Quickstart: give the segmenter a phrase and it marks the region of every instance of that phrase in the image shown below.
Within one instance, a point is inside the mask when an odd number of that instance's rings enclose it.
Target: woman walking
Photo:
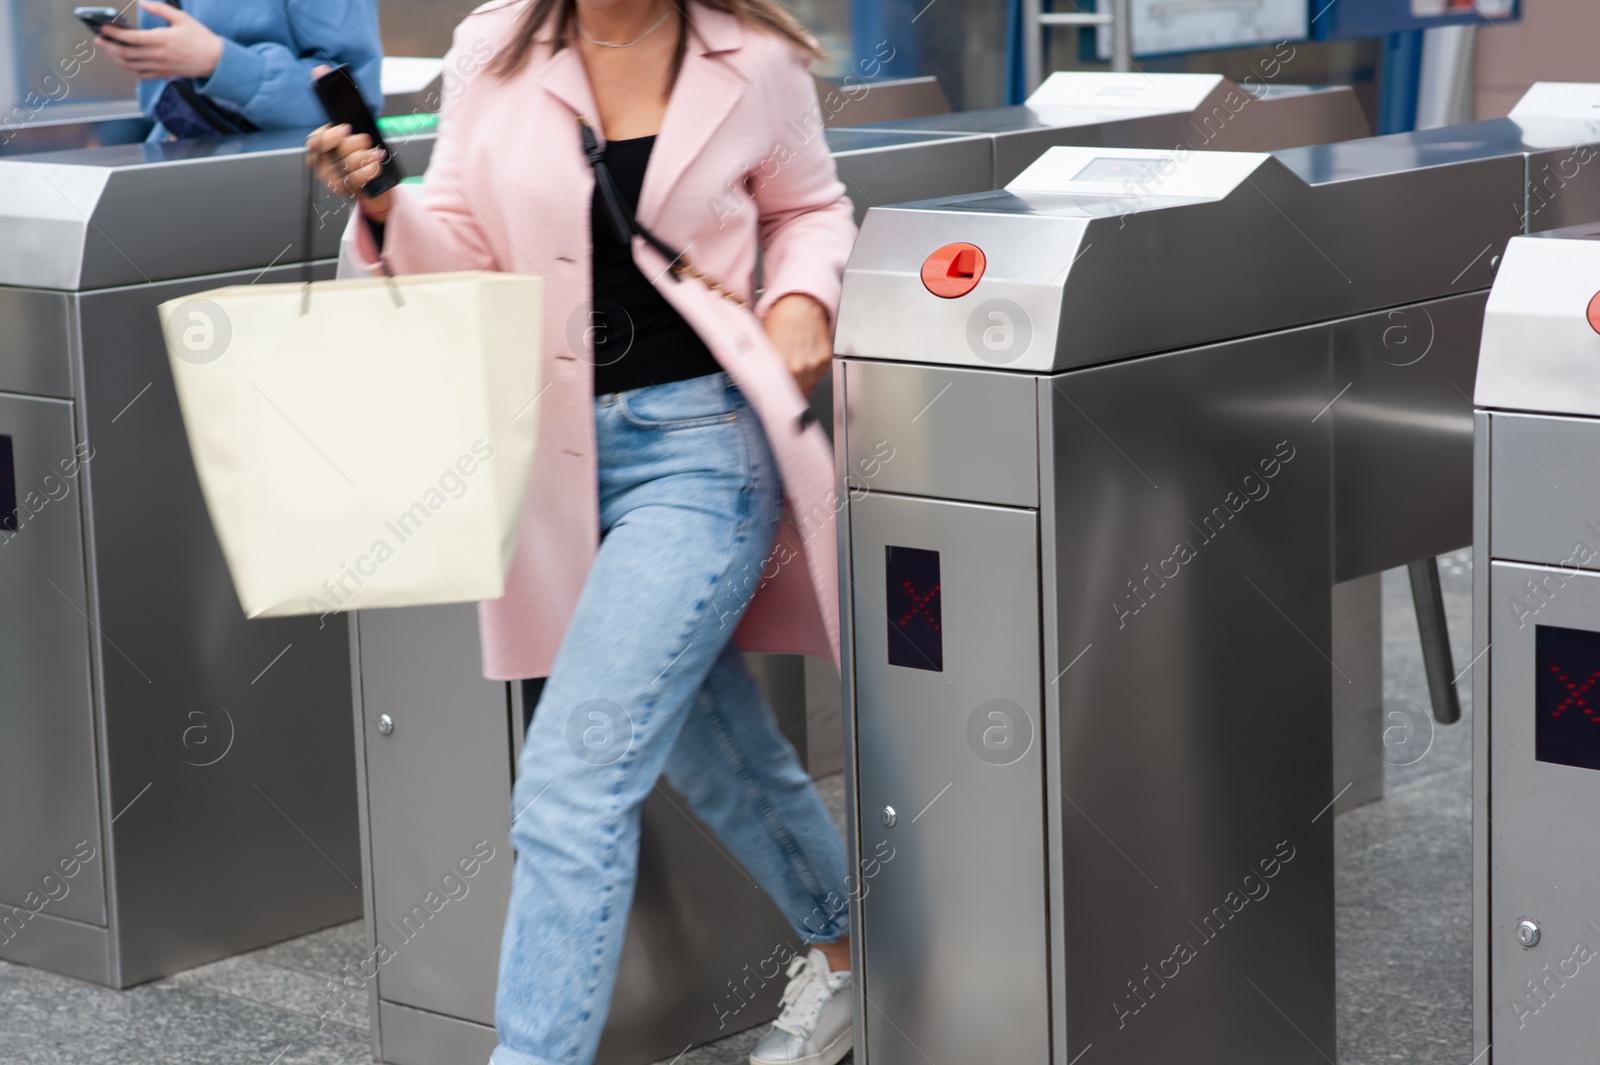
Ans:
[[[640,806],[663,772],[813,946],[792,965],[781,1018],[751,1055],[756,1065],[834,1065],[852,1045],[845,848],[811,782],[741,663],[740,649],[838,655],[832,452],[805,401],[831,359],[831,318],[855,227],[825,143],[810,65],[816,44],[774,0],[498,0],[474,11],[458,28],[446,69],[468,74],[448,97],[425,183],[360,200],[359,255],[370,269],[380,254],[395,273],[482,269],[542,275],[546,281],[539,449],[505,598],[482,606],[485,673],[493,678],[547,677],[526,741],[513,797],[514,879],[501,955],[493,1065],[585,1065],[593,1059],[612,993],[637,870]],[[309,141],[309,160],[330,188],[351,195],[379,172],[367,140],[326,126]]]

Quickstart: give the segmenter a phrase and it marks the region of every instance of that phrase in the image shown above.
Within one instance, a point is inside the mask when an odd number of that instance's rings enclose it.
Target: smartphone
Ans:
[[[361,189],[364,197],[376,196],[396,186],[403,179],[403,174],[382,136],[373,115],[361,95],[348,65],[340,65],[313,80],[314,89],[331,123],[348,125],[356,135],[363,133],[370,137],[373,146],[384,150],[385,158],[380,174]]]
[[[74,16],[90,28],[97,32],[107,24],[121,28],[129,28],[119,9],[112,7],[102,7],[86,6],[73,9]]]

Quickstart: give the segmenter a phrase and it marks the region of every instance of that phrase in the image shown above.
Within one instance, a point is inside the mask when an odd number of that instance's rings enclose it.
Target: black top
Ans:
[[[597,190],[591,208],[593,310],[589,325],[593,346],[595,395],[600,395],[717,373],[722,369],[702,340],[652,284],[633,259],[631,243],[621,243],[605,219]],[[604,158],[629,218],[634,215],[655,136],[609,141],[604,148]]]

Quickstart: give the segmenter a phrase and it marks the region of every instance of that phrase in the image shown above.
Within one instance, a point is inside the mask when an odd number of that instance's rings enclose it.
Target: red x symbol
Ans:
[[[1551,666],[1551,671],[1570,693],[1551,713],[1552,718],[1559,717],[1566,708],[1575,705],[1583,710],[1586,716],[1593,721],[1600,721],[1600,712],[1590,706],[1584,698],[1584,694],[1600,680],[1600,671],[1596,671],[1580,685],[1575,684],[1556,666]]]
[[[939,631],[939,625],[935,614],[929,609],[929,605],[939,592],[940,586],[936,585],[924,595],[919,595],[913,585],[908,581],[903,581],[902,586],[910,599],[911,607],[896,624],[898,628],[904,629],[909,622],[919,614],[925,616],[935,631]]]

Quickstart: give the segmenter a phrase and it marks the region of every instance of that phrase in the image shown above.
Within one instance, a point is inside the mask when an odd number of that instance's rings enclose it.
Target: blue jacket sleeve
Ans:
[[[212,74],[195,85],[204,94],[232,105],[262,129],[310,129],[326,122],[325,114],[311,86],[311,71],[318,66],[348,64],[365,100],[376,116],[382,108],[381,79],[382,51],[375,0],[284,0],[276,5],[285,17],[285,35],[295,47],[273,42],[245,45],[224,36],[223,54]]]

